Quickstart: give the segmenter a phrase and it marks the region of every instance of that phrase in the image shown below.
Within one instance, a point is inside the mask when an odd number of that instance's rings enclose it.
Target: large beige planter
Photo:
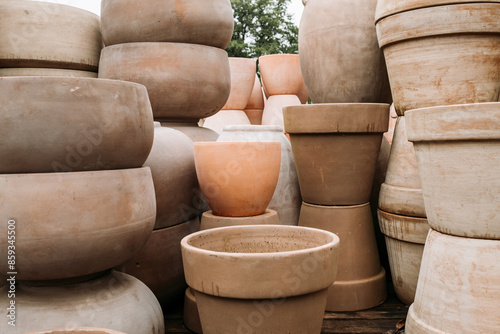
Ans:
[[[80,77],[97,78],[98,76],[97,72],[86,71],[76,70],[60,69],[46,68],[27,68],[0,68],[0,77],[21,76],[50,76],[73,77]]]
[[[255,81],[256,69],[256,62],[254,59],[234,57],[229,57],[229,62],[231,77],[231,92],[225,104],[222,108],[224,110],[243,110],[247,105],[253,89]]]
[[[99,16],[88,11],[70,6],[53,3],[34,1],[1,1],[0,6],[0,29],[1,33],[0,38],[0,67],[45,67],[91,71],[97,72],[100,53],[103,46],[101,36]]]
[[[433,106],[497,101],[500,93],[500,72],[498,66],[500,59],[500,21],[495,19],[500,16],[500,3],[462,3],[422,8],[406,11],[385,17],[377,22],[377,32],[379,44],[385,56],[395,107],[399,115],[404,115],[406,110]]]
[[[262,125],[266,125],[268,126],[272,125],[277,126],[284,128],[283,108],[288,106],[292,106],[301,105],[300,99],[295,95],[274,95],[270,96],[266,102],[264,110],[262,116]]]
[[[267,333],[319,333],[322,325],[327,289],[335,280],[337,265],[339,240],[337,236],[325,231],[294,226],[262,225],[258,226],[237,226],[206,230],[190,235],[181,241],[186,282],[195,292],[203,333],[207,334],[240,332]]]
[[[155,204],[153,184],[149,167],[122,170],[87,172],[31,174],[8,174],[0,175],[0,215],[6,217],[0,226],[0,234],[7,237],[9,228],[15,227],[16,264],[16,280],[52,280],[87,275],[111,268],[127,260],[140,250],[152,233],[155,216]],[[7,258],[9,244],[6,237],[0,240],[0,256]],[[1,273],[11,272],[6,261],[0,265]]]
[[[153,128],[151,107],[146,89],[141,85],[113,80],[102,80],[86,78],[38,77],[12,77],[0,79],[0,113],[2,140],[0,155],[0,173],[22,173],[94,170],[141,167],[149,154],[153,140]]]
[[[99,71],[99,77],[137,82],[146,86],[150,98],[155,120],[183,121],[196,120],[213,115],[223,107],[229,95],[231,84],[229,64],[227,54],[224,50],[214,47],[192,44],[163,42],[165,43],[130,43],[111,46],[102,49]]]
[[[264,108],[265,104],[264,100],[263,91],[260,80],[256,73],[255,77],[255,81],[253,89],[247,104],[244,110],[252,125],[262,125],[262,115]]]
[[[409,140],[413,142],[421,176],[426,213],[431,227],[443,233],[466,237],[492,239],[500,239],[500,102],[476,104],[443,106],[409,111],[406,119]]]
[[[103,38],[106,45],[110,45],[134,42],[175,42],[207,45],[225,49],[228,45],[231,39],[233,31],[233,15],[230,0],[193,0],[181,2],[173,0],[143,0],[139,1],[133,0],[103,0],[101,4],[101,22]]]

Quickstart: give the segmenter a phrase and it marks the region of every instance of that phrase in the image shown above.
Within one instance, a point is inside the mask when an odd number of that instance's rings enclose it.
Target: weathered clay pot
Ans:
[[[45,330],[26,333],[27,334],[125,334],[125,333],[112,330],[99,328],[81,327],[80,328],[64,329],[59,329]]]
[[[388,141],[392,146],[393,136],[394,138],[394,132],[396,125],[398,117],[398,116],[395,110],[394,104],[391,104],[390,109],[389,127],[388,131],[384,133],[384,136]]]
[[[275,95],[269,97],[265,105],[262,117],[262,125],[275,125],[284,128],[283,112],[282,109],[287,106],[302,105],[297,95]]]
[[[193,142],[204,141],[216,141],[220,134],[212,130],[198,125],[198,122],[185,123],[175,122],[161,122],[162,126],[174,129],[183,133],[190,138]]]
[[[321,206],[303,203],[300,216],[299,226],[318,228],[334,233],[340,238],[339,258],[337,279],[329,289],[326,311],[353,311],[366,309],[382,304],[386,297],[386,279],[385,270],[381,267],[375,237],[371,211],[369,203],[353,206]]]
[[[320,333],[323,318],[327,289],[336,278],[339,238],[332,233],[315,229],[294,226],[260,225],[258,226],[235,226],[201,231],[184,238],[181,243],[186,280],[189,286],[194,290],[204,334],[233,332],[274,333]]]
[[[183,320],[184,324],[188,329],[197,334],[202,334],[202,329],[198,309],[196,301],[193,290],[189,286],[186,290],[185,295],[183,313]]]
[[[231,85],[229,64],[227,54],[224,50],[214,47],[191,44],[162,42],[164,43],[130,43],[111,46],[102,49],[99,71],[99,77],[137,82],[145,85],[148,90],[155,120],[184,121],[196,121],[201,118],[208,117],[220,110],[225,103],[229,95]]]
[[[298,223],[300,208],[302,203],[296,168],[291,145],[289,141],[283,133],[283,129],[277,126],[236,126],[226,126],[220,137],[217,141],[221,142],[258,141],[279,141],[281,144],[281,158],[279,178],[272,198],[268,208],[278,211],[280,223],[286,225],[297,225]]]
[[[264,213],[260,215],[245,217],[231,217],[217,216],[212,213],[212,211],[207,211],[202,214],[200,230],[204,230],[214,228],[225,227],[230,226],[253,225],[279,225],[280,223],[279,217],[277,212],[273,210],[267,209]]]
[[[222,132],[225,126],[234,125],[251,125],[250,121],[246,114],[243,110],[221,110],[214,115],[203,120],[202,125],[205,128],[215,131],[219,136]]]
[[[408,305],[413,303],[415,295],[425,241],[429,231],[429,226],[426,218],[409,217],[385,212],[379,209],[378,216],[380,227],[385,236],[385,241],[387,246],[393,284],[397,297],[404,303]]]
[[[396,111],[403,116],[406,110],[433,106],[497,101],[500,93],[500,72],[498,66],[500,59],[500,21],[495,19],[500,16],[500,3],[469,3],[435,6],[406,11],[385,17],[377,22],[377,33],[380,47],[384,50]]]
[[[233,31],[233,15],[230,0],[191,0],[180,3],[174,0],[144,0],[140,1],[132,0],[103,0],[101,4],[101,22],[103,38],[106,45],[110,45],[134,42],[177,42],[207,45],[225,49],[228,45],[231,39]]]
[[[248,102],[254,86],[256,71],[256,62],[254,59],[234,57],[229,57],[229,63],[231,75],[231,92],[225,104],[222,108],[224,110],[243,110]]]
[[[377,0],[337,0],[333,6],[331,0],[315,0],[308,2],[304,9],[299,28],[299,52],[302,72],[312,103],[379,102],[391,103],[390,89],[383,54],[378,48],[376,32],[373,22]]]
[[[149,154],[153,140],[152,112],[146,89],[141,85],[113,80],[102,80],[86,78],[38,77],[10,77],[0,79],[0,126],[0,130],[2,134],[0,156],[0,173],[24,173],[113,169],[141,167]]]
[[[74,77],[82,77],[97,78],[97,72],[86,71],[76,70],[60,69],[50,68],[0,68],[0,77],[21,76],[51,76]]]
[[[381,143],[382,135],[388,128],[389,104],[311,104],[307,105],[283,107],[285,122],[285,132],[289,133],[296,164],[302,197],[305,202],[314,204],[329,205],[353,205],[367,203],[369,199],[378,155]]]
[[[500,309],[497,304],[500,299],[500,263],[497,258],[500,251],[500,241],[457,237],[444,234],[431,230],[427,239],[421,266],[415,301],[410,308],[406,322],[406,332],[411,333],[462,333],[466,334],[479,333],[495,333],[500,327]]]
[[[489,239],[500,239],[500,102],[445,106],[426,108],[409,111],[406,118],[408,135],[408,139],[413,142],[419,167],[426,213],[431,227],[441,232],[458,236]]]
[[[281,144],[277,142],[199,142],[194,144],[194,150],[196,171],[202,192],[214,214],[220,216],[237,217],[254,216],[264,213],[271,200],[278,180],[281,160]]]
[[[263,89],[256,73],[255,77],[255,81],[253,89],[247,104],[244,110],[252,125],[261,125],[262,121],[262,115],[265,105],[263,93]]]
[[[152,233],[155,216],[155,204],[153,184],[149,168],[88,172],[31,174],[8,174],[0,175],[0,215],[6,217],[0,227],[0,234],[7,236],[11,225],[15,226],[17,280],[53,280],[86,275],[111,268],[127,260],[140,250]],[[8,244],[7,237],[0,241],[0,255],[7,258]],[[9,273],[7,261],[0,265],[2,274]]]
[[[24,333],[43,329],[58,328],[92,327],[105,328],[132,334],[161,334],[165,333],[163,316],[161,308],[153,293],[139,280],[125,273],[113,272],[97,279],[81,283],[50,286],[32,286],[20,283],[16,286],[15,300],[16,312],[16,322],[15,333]],[[3,310],[9,308],[8,288],[3,286],[0,290],[0,304]],[[1,321],[0,326],[0,333],[12,333],[12,326],[8,325],[7,321]]]
[[[100,52],[103,46],[101,36],[99,16],[88,11],[70,6],[53,3],[34,1],[1,1],[0,6],[0,29],[1,33],[0,38],[0,67],[45,67],[91,71],[96,72],[98,67]]]

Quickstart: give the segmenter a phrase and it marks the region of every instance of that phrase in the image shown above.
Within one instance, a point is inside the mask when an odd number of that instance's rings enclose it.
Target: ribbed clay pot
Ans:
[[[233,15],[230,0],[191,0],[180,3],[174,0],[144,0],[140,1],[130,0],[103,0],[101,4],[101,24],[104,43],[110,45],[134,42],[175,42],[207,45],[225,49],[228,45],[231,39],[233,31]]]
[[[280,223],[279,217],[277,212],[273,210],[267,209],[264,213],[260,215],[244,217],[227,217],[214,215],[212,211],[207,211],[202,214],[200,230],[204,230],[214,228],[233,226],[250,225],[279,225]]]
[[[216,114],[201,121],[201,126],[208,129],[215,131],[219,136],[223,131],[224,127],[231,125],[251,125],[250,121],[246,113],[242,110],[220,110]]]
[[[262,125],[275,125],[284,128],[283,112],[283,108],[289,106],[301,105],[300,99],[295,95],[273,95],[275,96],[270,96],[266,102],[262,117]]]
[[[90,71],[97,72],[100,53],[103,46],[102,41],[99,16],[88,11],[71,6],[53,3],[34,1],[1,1],[0,6],[0,29],[2,33],[0,37],[0,68],[11,67],[44,67]]]
[[[249,119],[252,125],[262,125],[262,115],[265,105],[263,93],[263,89],[256,73],[255,77],[255,81],[253,89],[247,104],[245,107],[244,111]]]
[[[299,217],[300,207],[302,202],[293,152],[289,141],[283,133],[283,129],[277,126],[236,126],[226,126],[223,132],[217,141],[222,142],[269,141],[279,141],[281,144],[281,158],[279,178],[272,198],[267,208],[278,211],[280,223],[286,225],[297,225]]]
[[[38,331],[26,333],[27,334],[125,334],[125,333],[107,329],[97,328],[83,327],[79,327],[81,328],[65,329],[55,329]]]
[[[303,226],[317,228],[334,233],[340,238],[340,243],[337,279],[329,289],[326,310],[331,311],[353,311],[371,308],[382,304],[386,297],[386,277],[384,268],[380,264],[379,256],[376,243],[371,211],[369,203],[353,206],[322,206],[303,203],[300,216],[299,226]]]
[[[269,204],[274,193],[279,176],[281,157],[281,144],[277,142],[202,142],[194,143],[194,150],[196,171],[202,192],[214,214],[220,216],[237,217],[254,216],[264,213]]]
[[[153,183],[150,168],[142,168],[106,171],[62,173],[26,174],[8,174],[0,175],[0,214],[6,219],[0,226],[0,234],[7,236],[9,226],[14,225],[16,233],[16,280],[52,280],[87,275],[111,268],[127,260],[142,248],[152,232],[155,218],[155,203]],[[0,241],[0,254],[7,258],[8,246],[7,237]],[[9,272],[6,261],[0,267],[3,274]]]
[[[231,75],[231,92],[225,104],[222,108],[224,110],[243,110],[247,105],[255,83],[256,67],[256,62],[254,59],[235,57],[229,57],[229,63]]]
[[[101,80],[88,78],[36,77],[10,77],[0,79],[0,126],[2,135],[0,155],[0,173],[25,173],[113,169],[141,167],[149,154],[153,140],[153,128],[151,107],[145,87],[137,84],[112,80]]]
[[[80,77],[97,78],[98,74],[96,72],[76,70],[61,69],[49,68],[26,68],[0,68],[0,77],[21,76],[48,76],[71,77]]]
[[[378,48],[376,32],[373,22],[377,0],[337,0],[334,4],[329,0],[308,1],[301,18],[299,29],[299,51],[302,73],[310,96],[313,103],[348,103],[352,102],[363,103],[383,102],[390,103],[391,99],[389,83],[383,55]]]
[[[159,43],[133,43],[121,44],[107,47],[102,50],[98,77],[137,82],[146,86],[150,98],[155,120],[184,121],[196,121],[201,118],[208,117],[220,110],[229,96],[231,83],[229,66],[227,54],[224,50],[214,47],[192,44],[163,42]]]
[[[382,8],[377,15],[384,18],[377,20],[377,32],[379,44],[385,55],[396,111],[403,116],[406,110],[434,106],[497,101],[500,93],[500,72],[498,68],[500,60],[500,21],[496,19],[500,14],[500,3],[466,3],[434,6],[435,1],[425,2],[429,7],[397,12],[386,17]],[[413,1],[408,4],[414,7],[419,6]],[[382,1],[380,6],[388,2]],[[392,11],[389,6],[388,13]]]
[[[220,135],[218,133],[212,130],[198,125],[198,122],[170,122],[160,122],[161,126],[174,129],[183,133],[190,138],[193,142],[204,141],[216,141]]]
[[[294,156],[303,200],[308,203],[326,205],[353,205],[365,203],[369,201],[375,168],[383,134],[388,129],[389,111],[389,104],[309,104],[311,105],[290,106],[283,109],[285,124],[285,132],[289,133]]]
[[[456,333],[472,334],[479,333],[495,333],[500,327],[500,309],[497,304],[500,299],[500,263],[497,258],[500,251],[500,241],[457,237],[444,234],[431,230],[427,239],[423,255],[415,300],[410,308],[406,322],[406,332],[419,334]]]
[[[85,282],[69,284],[48,286],[32,286],[20,282],[16,287],[16,322],[15,333],[23,333],[45,329],[60,328],[91,327],[106,328],[131,334],[161,334],[165,333],[163,316],[161,308],[153,293],[139,280],[129,275],[114,271],[99,278]],[[2,287],[0,291],[0,305],[3,309],[7,309],[9,301],[7,287]],[[6,321],[1,321],[0,326],[0,333],[12,333],[12,326],[8,325]]]
[[[427,219],[423,218],[403,216],[385,212],[379,209],[378,212],[378,217],[380,228],[385,237],[389,261],[394,289],[399,300],[408,305],[413,303],[415,296],[422,257],[425,243],[429,230]]]
[[[413,142],[420,173],[426,213],[431,227],[443,233],[473,238],[500,239],[500,102],[445,106],[426,108],[409,111],[406,116],[408,139]]]
[[[334,282],[336,276],[339,239],[332,233],[315,229],[293,226],[262,225],[258,226],[235,226],[201,231],[184,238],[181,243],[186,280],[189,286],[194,290],[204,334],[243,332],[264,333],[319,333],[322,325],[328,287]]]

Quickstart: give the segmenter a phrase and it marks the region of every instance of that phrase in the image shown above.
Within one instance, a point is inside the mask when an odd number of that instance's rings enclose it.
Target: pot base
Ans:
[[[185,292],[183,316],[184,325],[191,331],[197,334],[202,334],[202,329],[198,310],[195,295],[194,297],[194,292],[189,286]]]
[[[222,227],[244,225],[278,225],[280,224],[278,215],[276,211],[268,209],[263,214],[254,216],[244,217],[227,217],[214,215],[211,211],[207,211],[202,214],[200,230],[206,230],[206,229]]]

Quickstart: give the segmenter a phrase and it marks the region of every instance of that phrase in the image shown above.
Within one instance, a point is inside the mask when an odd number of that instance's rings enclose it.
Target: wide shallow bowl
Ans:
[[[225,104],[222,108],[224,110],[243,110],[246,106],[252,93],[255,82],[256,68],[256,62],[254,59],[234,57],[230,57],[229,62],[231,78],[231,89],[230,94]]]
[[[26,333],[24,334],[125,334],[125,333],[113,330],[98,328],[82,327],[78,327],[80,328],[65,329],[61,328],[62,329],[55,329],[38,331]]]

